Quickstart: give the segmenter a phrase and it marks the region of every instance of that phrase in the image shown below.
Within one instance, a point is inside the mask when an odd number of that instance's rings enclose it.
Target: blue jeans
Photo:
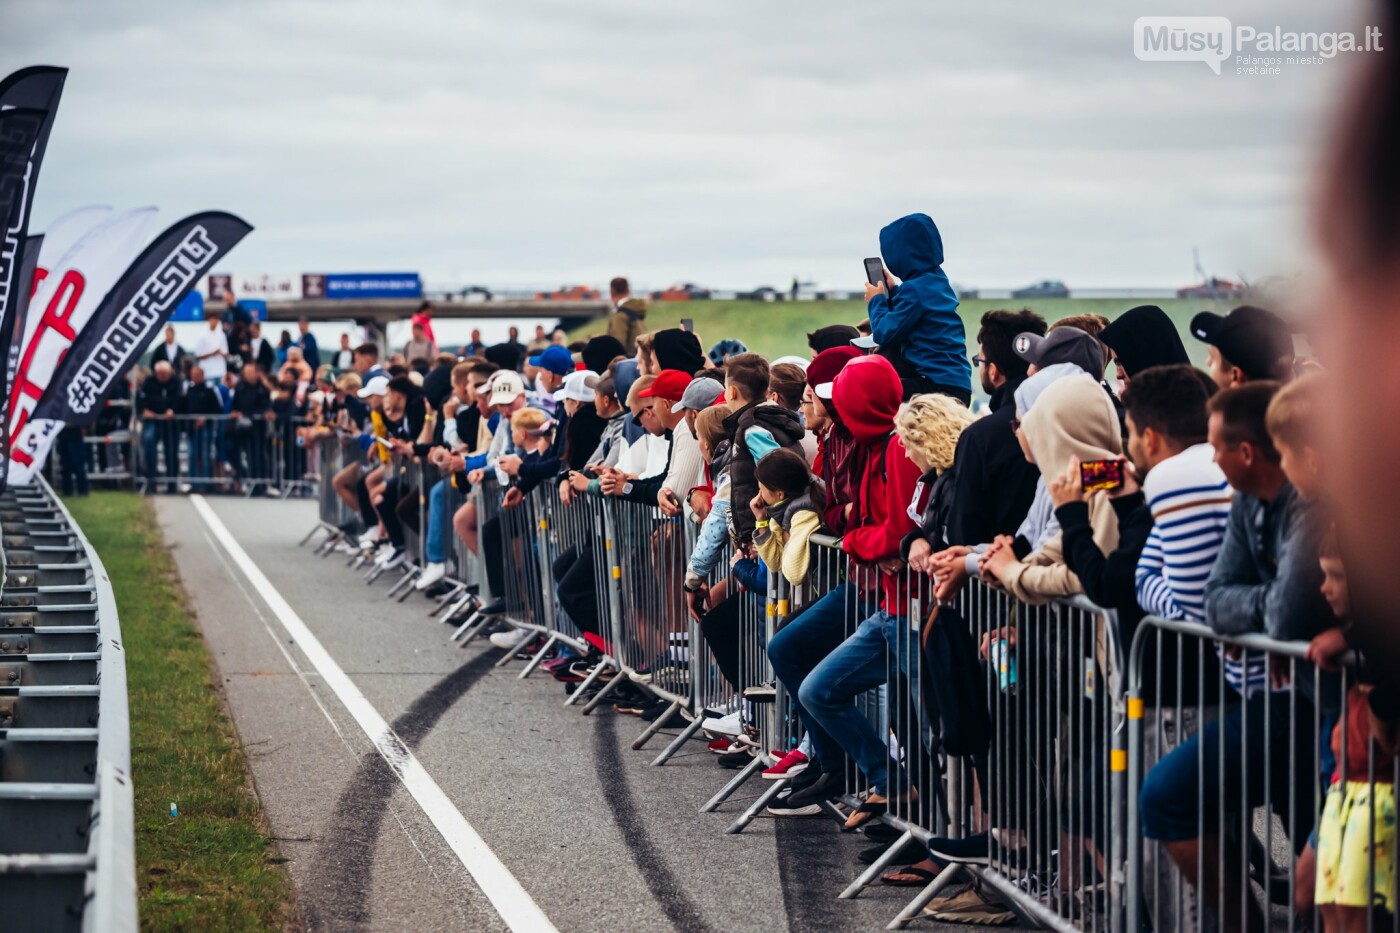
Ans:
[[[776,677],[783,683],[804,726],[812,736],[816,756],[824,771],[835,771],[842,767],[843,755],[839,747],[805,708],[801,700],[801,689],[806,679],[820,663],[846,640],[848,620],[864,619],[875,608],[875,604],[861,600],[859,591],[849,583],[842,583],[787,622],[770,640],[767,650]],[[824,757],[823,750],[833,757]]]
[[[165,460],[165,475],[173,479],[179,472],[178,451],[179,425],[173,420],[148,420],[142,423],[142,446],[144,462],[144,475],[149,480],[153,480],[157,474],[157,449],[160,448]]]
[[[1239,813],[1268,803],[1282,821],[1297,854],[1312,832],[1314,781],[1314,710],[1311,701],[1299,692],[1291,694],[1277,693],[1270,698],[1266,716],[1266,695],[1260,692],[1225,712],[1163,758],[1148,772],[1139,795],[1143,833],[1147,838],[1162,841],[1191,840],[1220,833],[1222,827],[1238,829]],[[1290,697],[1298,704],[1290,716]],[[1271,800],[1266,800],[1266,777]],[[1220,810],[1223,787],[1224,813]]]
[[[907,619],[878,609],[861,623],[856,632],[823,660],[808,676],[800,689],[800,699],[803,707],[821,728],[812,732],[818,758],[829,761],[840,752],[823,746],[825,742],[833,742],[851,756],[866,776],[875,792],[883,794],[889,789],[890,752],[888,740],[872,725],[867,715],[856,707],[854,700],[863,693],[886,683],[893,661],[906,677],[912,697],[920,698],[918,633],[911,629]],[[905,782],[902,777],[895,782],[901,790]]]
[[[207,423],[201,427],[192,427],[187,436],[189,468],[191,483],[197,485],[203,482],[207,482],[210,476],[212,437],[212,427]]]
[[[445,563],[444,542],[444,524],[447,519],[447,497],[451,482],[451,477],[445,477],[430,488],[427,525],[424,543],[425,560],[429,563]]]

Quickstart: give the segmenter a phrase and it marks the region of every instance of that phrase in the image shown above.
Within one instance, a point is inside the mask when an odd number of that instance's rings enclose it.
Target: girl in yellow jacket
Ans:
[[[791,585],[798,585],[806,578],[810,559],[810,537],[820,530],[825,500],[824,488],[821,480],[813,476],[801,455],[785,447],[770,452],[758,462],[755,473],[760,493],[749,503],[756,520],[754,543],[759,555],[770,572],[781,572]]]

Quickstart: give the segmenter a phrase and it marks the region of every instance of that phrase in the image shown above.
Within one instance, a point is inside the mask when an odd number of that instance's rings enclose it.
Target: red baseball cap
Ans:
[[[658,397],[674,402],[679,401],[692,380],[692,376],[680,370],[662,370],[650,387],[638,393],[638,398],[649,398]]]

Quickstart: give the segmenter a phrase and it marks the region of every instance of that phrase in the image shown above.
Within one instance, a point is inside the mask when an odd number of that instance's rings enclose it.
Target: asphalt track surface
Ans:
[[[882,930],[915,891],[874,886],[853,901],[835,895],[861,871],[856,855],[871,843],[822,819],[760,819],[738,836],[723,831],[760,786],[753,780],[715,814],[697,812],[731,775],[696,741],[663,768],[648,767],[666,736],[635,752],[629,746],[647,723],[602,705],[590,718],[563,706],[563,687],[543,673],[519,681],[520,662],[494,671],[500,652],[481,638],[464,650],[449,642],[450,628],[427,617],[428,603],[416,594],[402,604],[384,599],[388,581],[368,585],[336,555],[321,560],[297,545],[316,520],[313,502],[210,498],[213,512],[266,579],[384,720],[554,927],[562,931]],[[188,498],[158,498],[159,521],[209,646],[275,840],[288,863],[305,924],[315,930],[497,931],[510,928],[438,829],[337,695]],[[926,920],[911,929],[935,929]]]

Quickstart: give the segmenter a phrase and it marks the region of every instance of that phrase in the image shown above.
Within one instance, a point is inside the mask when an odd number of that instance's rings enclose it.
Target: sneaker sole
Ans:
[[[1004,926],[1015,920],[1015,915],[1008,911],[1004,913],[979,915],[974,913],[940,912],[926,912],[924,916],[940,921],[954,923],[973,925]]]
[[[948,853],[929,847],[929,854],[934,859],[958,864],[988,866],[992,863],[989,855],[981,855],[973,857],[956,857]]]
[[[775,809],[771,807],[766,808],[766,812],[771,816],[778,817],[807,817],[820,815],[822,812],[822,808],[818,803],[796,808],[783,808]]]

